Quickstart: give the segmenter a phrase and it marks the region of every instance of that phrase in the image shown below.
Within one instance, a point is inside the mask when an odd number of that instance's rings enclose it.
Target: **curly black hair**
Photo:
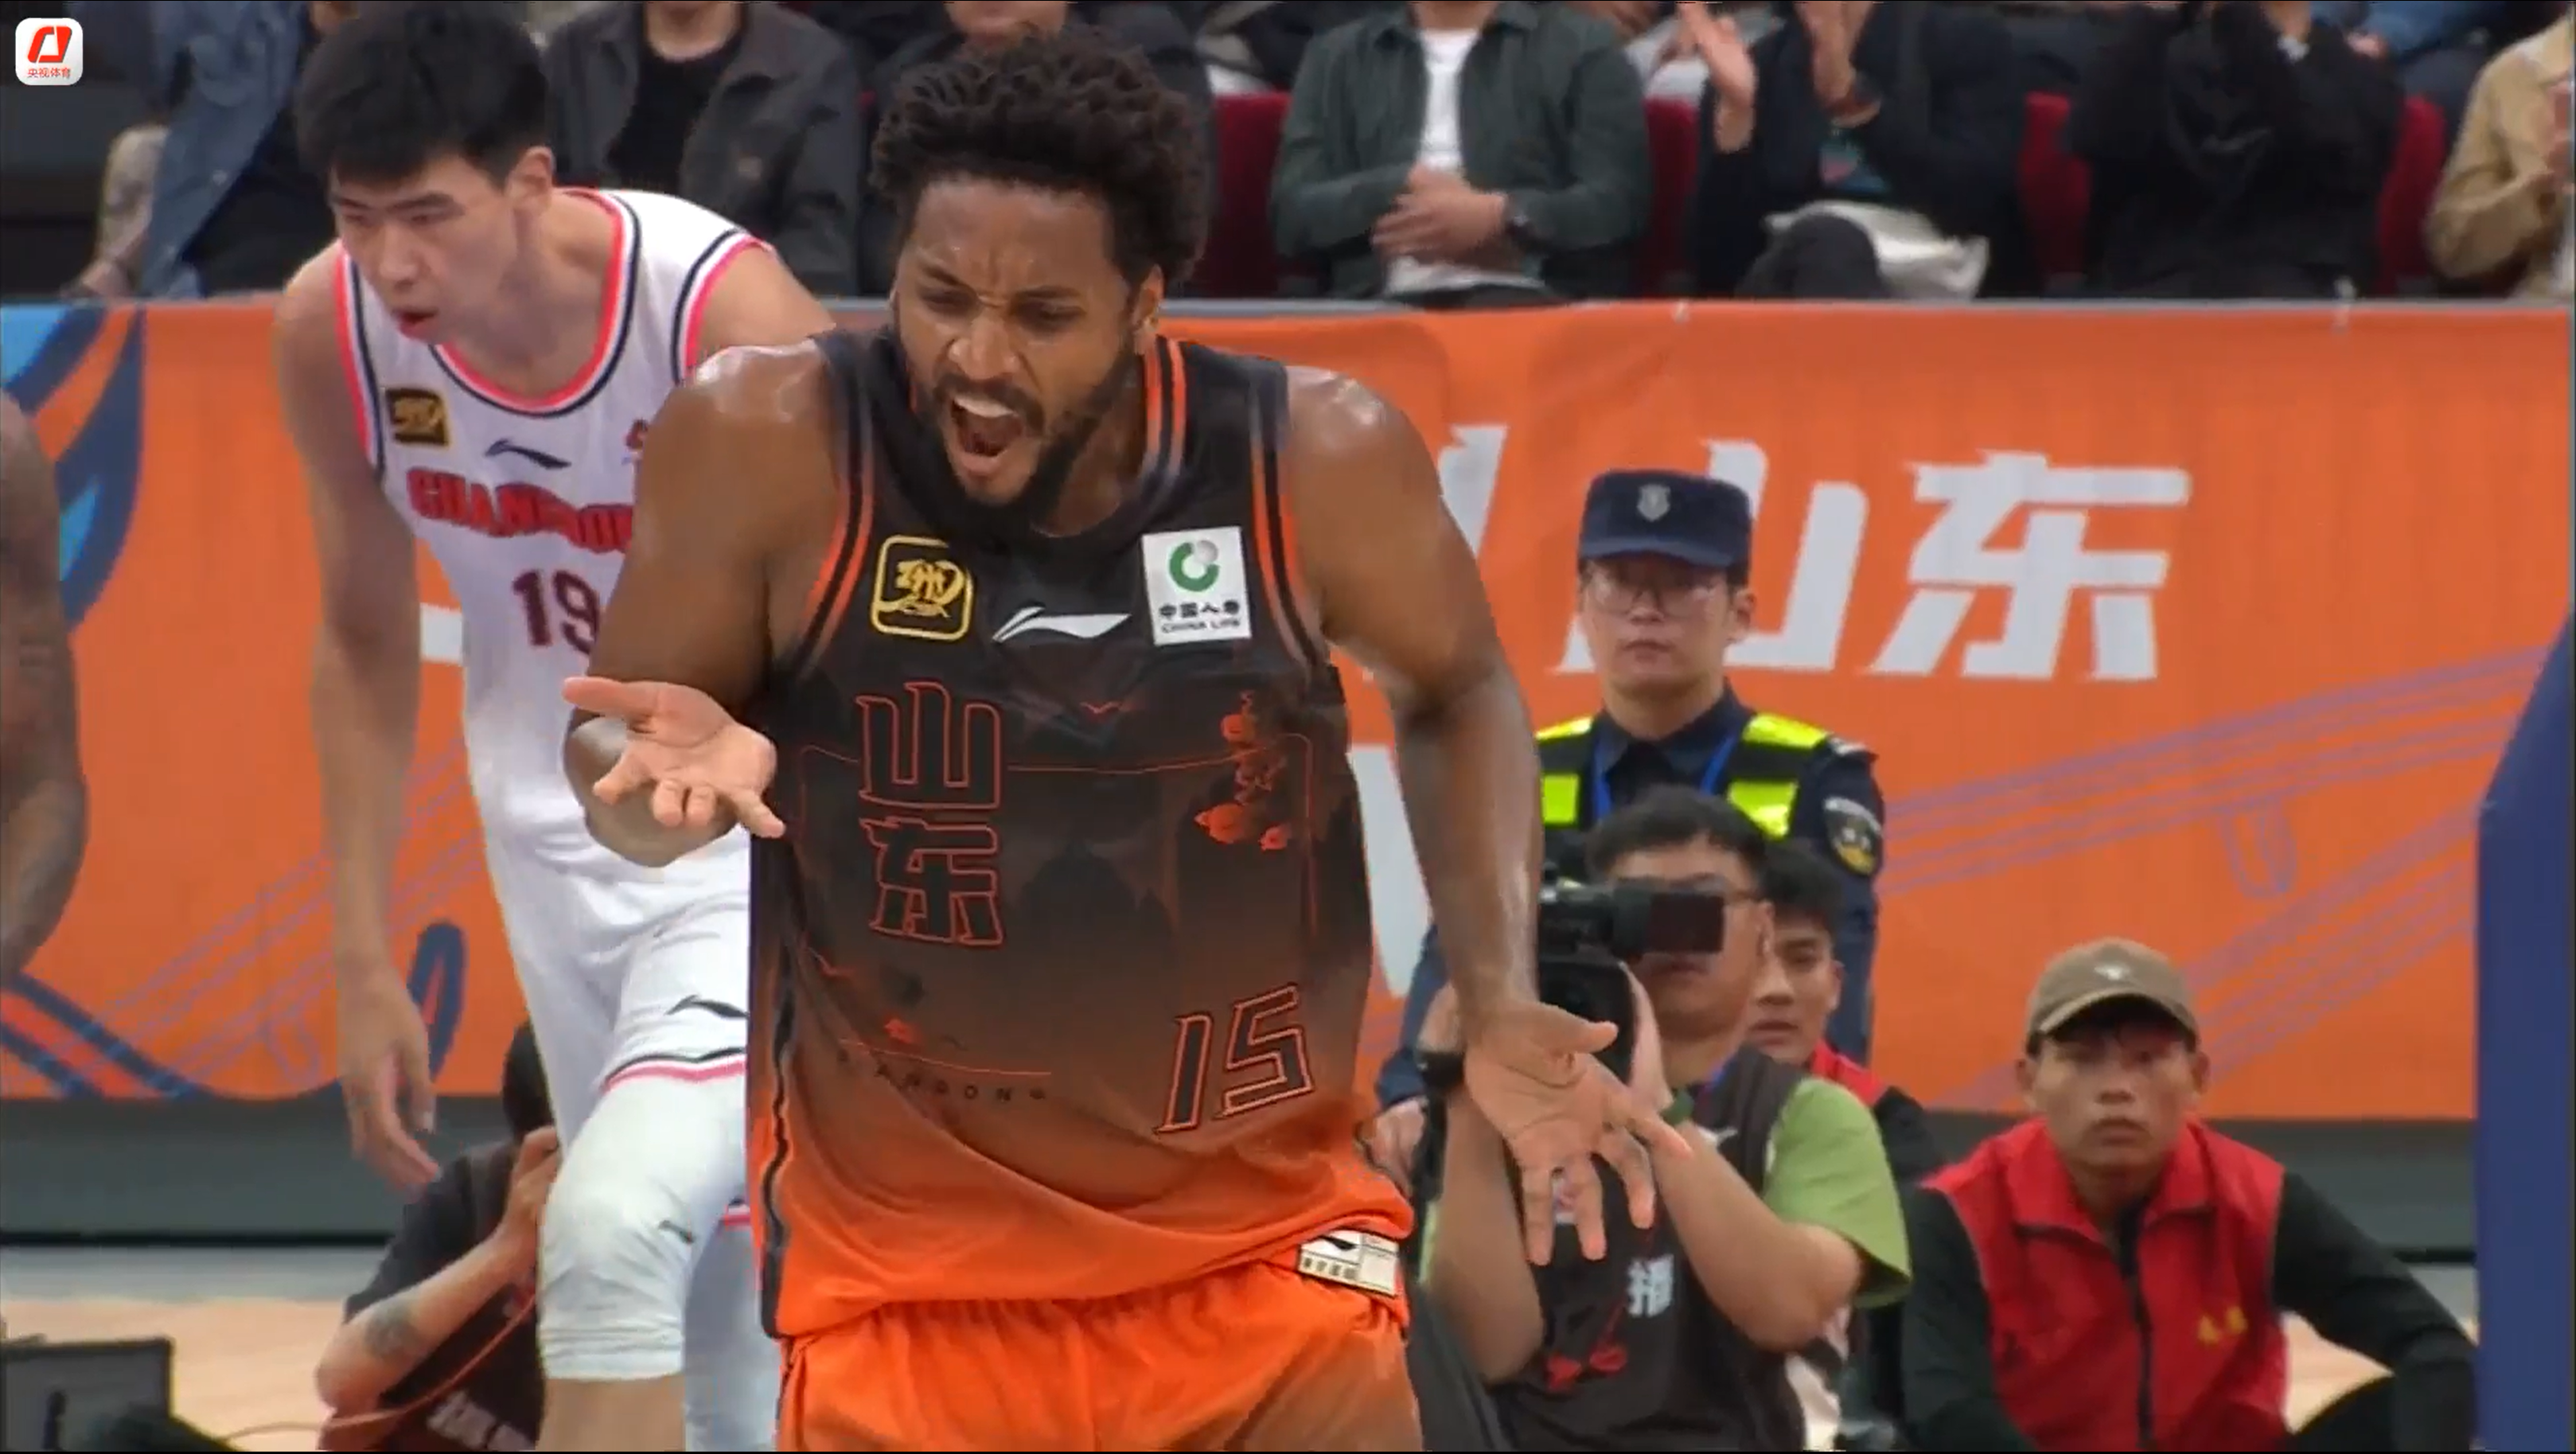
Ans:
[[[1158,268],[1171,289],[1185,281],[1204,244],[1207,226],[1201,122],[1181,96],[1163,86],[1139,51],[1088,27],[1072,23],[1053,35],[1029,36],[1002,50],[965,50],[944,63],[920,68],[904,81],[880,120],[872,161],[873,184],[909,230],[915,205],[929,184],[947,178],[970,177],[1095,196],[1110,212],[1116,263],[1132,281]]]

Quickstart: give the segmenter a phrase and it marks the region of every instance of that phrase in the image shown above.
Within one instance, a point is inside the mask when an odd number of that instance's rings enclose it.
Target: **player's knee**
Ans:
[[[547,1206],[541,1234],[539,1336],[549,1378],[620,1382],[672,1376],[681,1370],[685,1343],[683,1317],[693,1266],[742,1183],[740,1083],[643,1080],[611,1087],[569,1151]]]
[[[678,1200],[653,1185],[649,1175],[561,1177],[548,1203],[541,1234],[538,1333],[547,1376],[582,1381],[622,1382],[667,1377],[680,1372],[684,1347],[683,1306],[698,1233],[688,1226]]]

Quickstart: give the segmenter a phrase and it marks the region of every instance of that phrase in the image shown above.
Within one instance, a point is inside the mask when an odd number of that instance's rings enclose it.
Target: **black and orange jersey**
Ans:
[[[758,845],[754,868],[754,1179],[773,1332],[798,1336],[891,1301],[1093,1299],[1143,1290],[1276,1253],[1338,1227],[1404,1235],[1403,1200],[1357,1156],[1353,1057],[1374,970],[1360,813],[1339,675],[1300,615],[1275,475],[1287,400],[1281,365],[1158,339],[1142,362],[1148,424],[1144,466],[1121,509],[1081,535],[1007,543],[957,525],[956,490],[902,397],[890,339],[828,339],[849,444],[846,505],[808,626],[748,717],[778,748],[772,802],[789,832]]]

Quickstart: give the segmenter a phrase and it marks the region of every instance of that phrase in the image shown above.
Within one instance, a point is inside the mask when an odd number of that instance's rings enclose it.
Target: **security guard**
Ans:
[[[1671,471],[1614,471],[1595,479],[1587,494],[1579,541],[1579,618],[1601,686],[1603,711],[1538,732],[1547,856],[1552,868],[1580,871],[1582,833],[1647,787],[1676,782],[1728,798],[1773,837],[1796,835],[1817,845],[1846,878],[1844,905],[1833,939],[1846,979],[1841,1007],[1827,1029],[1829,1044],[1857,1061],[1869,1057],[1870,971],[1877,933],[1876,879],[1884,864],[1884,806],[1868,750],[1798,720],[1752,710],[1734,694],[1725,676],[1726,651],[1750,632],[1755,602],[1749,587],[1751,504],[1742,489],[1713,479]],[[1403,1040],[1377,1083],[1384,1111],[1369,1140],[1381,1167],[1403,1168],[1418,1134],[1421,1085],[1411,1046],[1424,1012],[1445,977],[1435,937],[1427,940],[1410,987]]]

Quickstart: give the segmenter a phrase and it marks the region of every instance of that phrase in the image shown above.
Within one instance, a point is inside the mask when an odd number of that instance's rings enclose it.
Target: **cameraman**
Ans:
[[[543,1382],[533,1316],[538,1227],[560,1158],[548,1093],[532,1030],[523,1023],[505,1054],[500,1098],[511,1139],[475,1148],[459,1157],[410,1203],[368,1286],[348,1300],[347,1319],[326,1345],[315,1372],[316,1390],[331,1413],[319,1447],[336,1450],[463,1450],[533,1448],[543,1404]]]
[[[1600,682],[1602,711],[1539,732],[1543,819],[1550,865],[1576,867],[1583,834],[1619,806],[1660,785],[1687,785],[1734,803],[1769,835],[1814,843],[1844,882],[1833,947],[1848,984],[1830,1027],[1835,1048],[1861,1062],[1869,1060],[1870,980],[1879,917],[1874,883],[1884,864],[1884,806],[1868,750],[1805,723],[1756,710],[1736,696],[1727,677],[1728,652],[1752,631],[1752,508],[1747,493],[1730,483],[1674,471],[1611,471],[1593,481],[1586,496],[1578,544],[1577,619]],[[1378,1164],[1400,1178],[1411,1164],[1423,1121],[1423,1089],[1413,1055],[1422,1014],[1446,977],[1436,939],[1427,939],[1410,984],[1404,1038],[1377,1082],[1382,1110],[1369,1139]]]
[[[1609,815],[1592,833],[1589,867],[1596,882],[1722,897],[1723,939],[1713,953],[1646,953],[1637,958],[1633,1080],[1645,1095],[1671,1102],[1670,1120],[1697,1133],[1659,1138],[1649,1150],[1658,1190],[1657,1223],[1644,1231],[1612,1218],[1608,1257],[1583,1259],[1561,1217],[1556,1256],[1536,1269],[1525,1260],[1514,1182],[1497,1133],[1455,1088],[1455,1065],[1435,1049],[1423,1058],[1440,1103],[1441,1189],[1427,1227],[1427,1289],[1489,1381],[1512,1444],[1519,1449],[1803,1449],[1806,1424],[1787,1374],[1788,1357],[1826,1334],[1851,1304],[1880,1305],[1902,1295],[1908,1276],[1901,1216],[1885,1152],[1869,1112],[1844,1088],[1773,1059],[1746,1039],[1749,1003],[1767,955],[1770,916],[1759,889],[1768,840],[1734,805],[1684,788],[1665,787]]]

